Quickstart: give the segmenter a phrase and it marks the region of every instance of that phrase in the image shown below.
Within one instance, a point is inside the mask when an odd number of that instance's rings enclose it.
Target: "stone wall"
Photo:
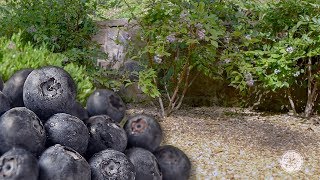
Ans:
[[[137,29],[137,25],[135,21],[128,21],[128,19],[120,19],[116,20],[103,21],[97,22],[99,29],[98,33],[92,39],[97,42],[101,45],[102,50],[108,55],[108,59],[101,59],[97,61],[98,65],[105,68],[109,68],[118,69],[123,64],[126,59],[126,49],[129,43],[132,39],[136,33]]]

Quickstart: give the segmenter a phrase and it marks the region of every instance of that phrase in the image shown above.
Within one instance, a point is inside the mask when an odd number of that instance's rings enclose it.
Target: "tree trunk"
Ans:
[[[309,58],[308,61],[308,79],[307,96],[307,103],[305,109],[304,114],[306,118],[310,118],[311,115],[313,110],[314,102],[316,101],[317,97],[317,82],[314,82],[313,88],[312,85],[314,77],[313,79],[312,74],[312,65],[311,58]]]

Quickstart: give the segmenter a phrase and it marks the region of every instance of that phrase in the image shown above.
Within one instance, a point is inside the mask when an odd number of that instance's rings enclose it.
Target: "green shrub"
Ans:
[[[153,97],[159,97],[160,106],[162,106],[162,97],[159,92],[166,94],[169,103],[164,105],[162,108],[163,115],[169,115],[181,106],[185,95],[188,89],[196,78],[191,76],[191,71],[198,71],[210,77],[216,77],[220,74],[217,64],[218,60],[217,55],[219,44],[219,38],[224,34],[224,28],[220,25],[220,21],[217,16],[209,11],[209,6],[203,2],[195,2],[171,0],[163,1],[149,1],[147,5],[148,9],[145,15],[138,19],[141,29],[138,36],[142,42],[146,42],[146,46],[133,56],[132,59],[139,59],[150,69],[140,72],[139,84],[144,92]],[[163,111],[166,107],[166,112]]]
[[[5,36],[10,38],[13,34],[21,30],[23,32],[21,37],[24,43],[30,42],[37,46],[41,46],[44,42],[47,46],[47,48],[56,52],[64,53],[70,57],[70,60],[77,62],[79,64],[92,65],[94,58],[92,58],[93,52],[99,48],[91,41],[91,37],[97,30],[96,26],[92,19],[91,15],[95,12],[97,3],[88,0],[18,0],[8,0],[6,4],[3,7],[2,16],[0,16],[0,23],[1,27],[0,32],[0,36]]]
[[[17,71],[24,68],[39,68],[43,66],[52,65],[62,67],[73,77],[77,86],[78,95],[77,96],[78,100],[83,104],[85,103],[88,96],[93,92],[94,88],[90,78],[87,74],[86,70],[86,66],[80,66],[73,63],[64,64],[67,62],[67,58],[65,55],[57,53],[53,53],[46,49],[46,45],[42,45],[36,48],[30,43],[25,44],[21,42],[21,34],[14,34],[11,39],[3,37],[0,38],[0,72],[5,81]]]
[[[320,47],[319,33],[320,25],[320,6],[313,1],[305,0],[301,1],[291,0],[285,1],[273,1],[263,6],[256,2],[245,3],[245,1],[240,4],[235,12],[236,22],[232,25],[225,37],[229,39],[225,46],[221,58],[225,62],[225,69],[227,73],[227,77],[231,80],[231,85],[238,88],[243,91],[256,89],[258,93],[263,94],[270,91],[279,92],[286,92],[283,94],[287,99],[292,109],[296,114],[295,103],[301,101],[301,99],[295,99],[291,94],[295,91],[295,87],[307,89],[307,99],[304,112],[304,117],[310,117],[317,95],[319,80],[319,68],[318,61],[320,53],[319,47]]]

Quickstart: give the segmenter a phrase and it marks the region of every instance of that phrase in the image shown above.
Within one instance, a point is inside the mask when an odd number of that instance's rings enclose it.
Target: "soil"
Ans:
[[[269,114],[251,111],[250,109],[213,107],[189,108],[184,108],[169,117],[159,119],[157,107],[147,107],[129,106],[128,111],[129,116],[135,114],[142,113],[156,116],[160,123],[164,132],[164,137],[163,144],[171,144],[183,150],[191,160],[192,164],[191,180],[196,179],[320,179],[320,126],[318,123],[319,116],[314,117],[310,120],[295,117],[288,114]],[[280,163],[284,153],[293,150],[301,155],[303,159],[303,163],[301,167],[298,171],[291,173],[282,168]]]

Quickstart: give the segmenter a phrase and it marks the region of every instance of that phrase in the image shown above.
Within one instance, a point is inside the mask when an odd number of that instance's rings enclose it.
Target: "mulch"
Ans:
[[[268,114],[251,111],[250,109],[234,108],[211,107],[185,108],[178,111],[170,117],[160,118],[156,107],[148,107],[136,106],[130,105],[126,114],[131,115],[141,113],[152,115],[158,119],[164,132],[164,139],[162,144],[170,144],[179,148],[185,152],[192,162],[192,170],[190,179],[320,179],[320,125],[314,123],[320,118],[316,116],[311,120],[306,121],[305,119],[294,117],[288,114]],[[286,172],[281,166],[280,161],[284,153],[291,150],[298,152],[303,158],[303,164],[300,171],[292,173]]]

